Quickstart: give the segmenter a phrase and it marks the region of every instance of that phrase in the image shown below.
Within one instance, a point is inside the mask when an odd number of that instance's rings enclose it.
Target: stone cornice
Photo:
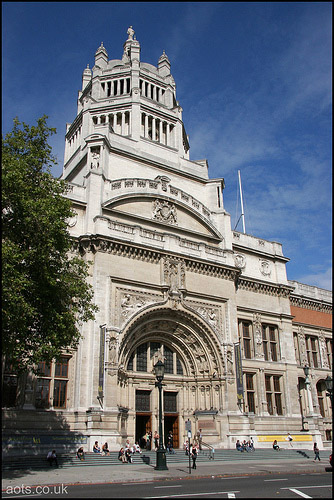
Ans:
[[[332,304],[328,303],[325,302],[325,301],[308,298],[297,296],[291,295],[290,297],[290,301],[291,305],[299,308],[304,309],[314,310],[319,312],[332,313]]]
[[[212,263],[192,257],[140,246],[114,239],[111,240],[99,235],[85,235],[78,238],[73,238],[73,250],[83,254],[89,253],[104,252],[144,261],[158,263],[162,257],[168,256],[174,258],[184,261],[188,271],[234,281],[237,289],[252,291],[252,292],[287,298],[289,297],[293,287],[281,284],[276,284],[240,276],[240,269],[225,265]]]
[[[263,294],[288,298],[293,288],[289,285],[277,284],[271,283],[249,278],[239,277],[238,284],[238,289],[245,290]]]

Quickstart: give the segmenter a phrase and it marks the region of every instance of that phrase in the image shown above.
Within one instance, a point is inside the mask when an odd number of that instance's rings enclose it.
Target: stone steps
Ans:
[[[197,463],[227,462],[248,461],[256,460],[273,461],[279,459],[296,459],[298,458],[307,460],[312,457],[310,450],[280,450],[279,452],[269,449],[257,449],[253,452],[239,452],[236,450],[230,450],[216,449],[214,455],[214,459],[210,459],[209,451],[201,451],[198,456]],[[85,467],[86,466],[111,466],[126,465],[130,467],[132,464],[123,464],[118,459],[118,452],[111,452],[109,456],[104,456],[90,452],[85,454],[85,461],[80,461],[74,454],[63,454],[58,457],[58,462],[59,468],[67,468],[75,466]],[[4,457],[2,466],[3,470],[42,469],[51,468],[45,457],[37,456],[26,456],[24,457],[15,457],[8,458]],[[136,454],[132,455],[133,464],[146,466],[148,461],[153,467],[156,462],[156,451],[143,451],[142,455]],[[172,464],[178,463],[186,465],[189,463],[189,458],[183,450],[178,450],[173,454],[166,453],[166,462]],[[144,461],[147,456],[147,462]]]

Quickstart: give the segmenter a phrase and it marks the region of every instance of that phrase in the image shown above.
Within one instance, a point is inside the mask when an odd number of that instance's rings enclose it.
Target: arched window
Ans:
[[[147,342],[140,345],[132,352],[128,361],[127,367],[127,371],[147,372],[151,373],[154,365],[158,359],[158,357],[162,355],[164,359],[165,369],[165,374],[183,375],[183,367],[180,359],[176,352],[169,347],[159,342]]]

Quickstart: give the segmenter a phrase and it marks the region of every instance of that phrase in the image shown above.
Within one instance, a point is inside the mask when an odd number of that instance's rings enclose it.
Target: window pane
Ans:
[[[55,376],[58,377],[62,377],[66,378],[68,375],[68,362],[69,362],[68,358],[61,358],[60,360],[56,362],[55,367]]]
[[[280,377],[276,376],[273,377],[274,387],[274,391],[279,392],[280,392]]]
[[[252,392],[248,392],[247,395],[247,397],[248,411],[251,412],[255,413],[255,402],[254,393]]]
[[[272,361],[277,361],[277,348],[276,343],[271,343],[270,345],[271,351],[271,355]]]
[[[246,338],[245,337],[243,341],[244,345],[244,354],[245,358],[250,359],[251,359],[251,352],[250,339]]]
[[[264,358],[267,362],[269,360],[268,351],[268,347],[267,342],[263,342],[263,348]]]
[[[35,404],[36,408],[47,408],[50,406],[49,401],[50,379],[44,379],[38,378],[37,381],[36,393],[35,400]]]
[[[51,374],[51,366],[49,363],[48,365],[44,362],[40,362],[38,366],[38,373],[43,376],[49,377]]]
[[[142,371],[146,372],[147,370],[147,343],[144,343],[137,348],[137,371]]]
[[[132,371],[133,369],[134,353],[135,352],[133,352],[130,357],[128,362],[127,369],[128,370]]]
[[[267,393],[266,396],[267,403],[267,407],[269,414],[273,415],[272,395],[269,393]]]
[[[270,339],[271,341],[275,341],[276,339],[275,332],[275,328],[271,327],[269,327],[269,331]]]
[[[177,374],[179,375],[183,375],[183,370],[182,365],[178,357],[177,359]]]
[[[63,380],[55,380],[54,383],[54,397],[53,406],[56,408],[65,408],[66,406],[66,397],[67,381]]]
[[[277,393],[275,395],[275,400],[276,410],[278,415],[282,415],[282,409],[281,398],[281,394]]]
[[[269,376],[265,376],[265,383],[266,391],[271,391],[270,377]]]
[[[250,333],[249,324],[245,323],[241,324],[243,325],[243,337],[250,337]]]
[[[165,365],[165,373],[173,374],[173,353],[168,347],[164,346]]]
[[[253,375],[249,374],[246,374],[246,385],[247,389],[251,389],[255,388],[253,386]]]
[[[164,412],[177,412],[177,393],[171,392],[165,392],[164,390],[163,397],[163,402]]]
[[[136,411],[149,412],[150,410],[150,391],[136,390]]]

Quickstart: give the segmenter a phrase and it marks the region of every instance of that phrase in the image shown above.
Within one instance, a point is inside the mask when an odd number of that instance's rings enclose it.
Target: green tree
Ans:
[[[68,230],[67,221],[73,214],[70,201],[64,197],[66,190],[66,183],[52,176],[51,167],[56,164],[47,140],[56,130],[47,126],[47,116],[37,119],[37,126],[29,126],[15,118],[13,130],[2,139],[2,287],[3,353],[6,359],[17,370],[31,369],[42,360],[47,362],[59,357],[63,350],[76,348],[80,339],[79,323],[93,319],[98,307],[94,305],[92,288],[88,283],[88,264],[71,252],[72,241]]]

